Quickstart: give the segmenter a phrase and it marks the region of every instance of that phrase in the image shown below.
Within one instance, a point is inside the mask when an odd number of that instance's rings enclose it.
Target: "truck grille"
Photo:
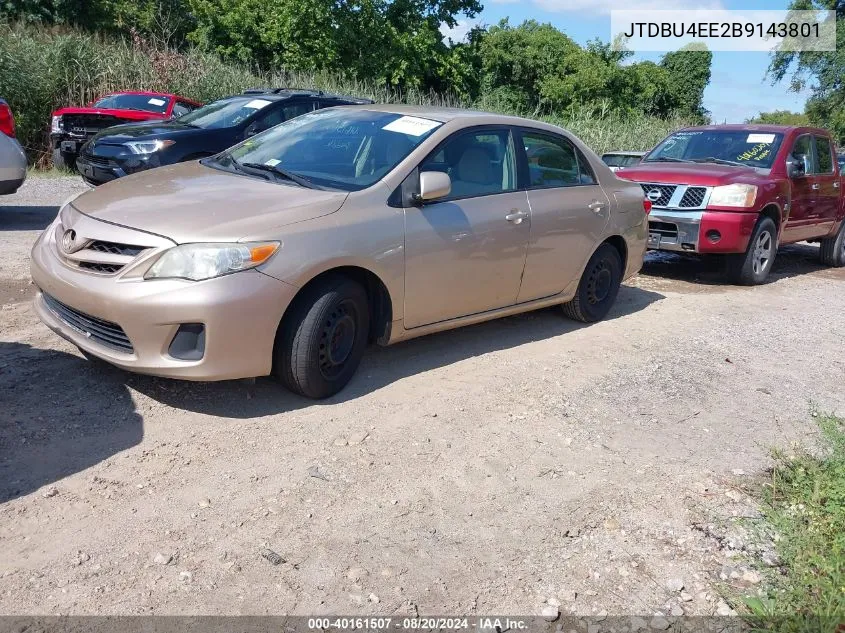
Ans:
[[[114,323],[93,317],[70,307],[62,303],[46,293],[43,293],[43,299],[48,308],[65,324],[89,338],[104,346],[117,351],[132,354],[134,350],[132,345],[122,328]]]
[[[673,195],[678,185],[645,184],[641,184],[644,194],[648,197],[650,193],[656,190],[660,192],[660,197],[655,200],[651,198],[649,198],[654,206],[663,207],[667,206]]]
[[[89,137],[104,129],[118,124],[124,122],[124,120],[110,115],[84,114],[62,115],[62,127],[64,131],[77,138],[84,137]]]
[[[707,189],[704,187],[691,187],[693,186],[687,188],[680,202],[679,206],[682,208],[697,208],[702,206],[706,195]]]

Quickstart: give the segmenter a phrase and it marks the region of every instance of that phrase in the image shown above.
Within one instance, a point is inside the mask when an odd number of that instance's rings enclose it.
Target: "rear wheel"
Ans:
[[[765,282],[770,272],[774,262],[777,250],[777,229],[773,219],[763,216],[758,220],[745,253],[729,255],[727,259],[727,269],[729,277],[736,283],[743,285],[758,285]]]
[[[369,306],[366,292],[360,284],[343,276],[333,276],[319,282],[297,298],[280,326],[275,349],[275,372],[289,390],[310,398],[321,399],[336,394],[348,383],[357,369],[367,344],[369,329]]]
[[[821,240],[820,245],[820,258],[823,264],[834,267],[841,267],[845,266],[845,221],[843,221],[837,234],[833,237]]]
[[[584,271],[575,295],[572,300],[562,306],[564,314],[571,319],[586,322],[596,322],[605,317],[614,303],[618,293],[622,278],[622,260],[618,250],[609,244],[602,244],[591,257]]]

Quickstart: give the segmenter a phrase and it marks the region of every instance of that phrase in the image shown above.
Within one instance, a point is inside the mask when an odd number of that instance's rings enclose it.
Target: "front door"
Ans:
[[[526,192],[517,190],[516,155],[512,131],[508,128],[496,127],[459,132],[449,138],[421,163],[419,171],[444,171],[452,180],[452,192],[443,199],[405,209],[405,328],[411,328],[516,304],[523,271],[531,221]]]

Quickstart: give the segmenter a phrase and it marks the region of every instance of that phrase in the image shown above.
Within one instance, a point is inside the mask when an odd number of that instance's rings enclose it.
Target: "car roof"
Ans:
[[[275,101],[288,99],[299,96],[313,97],[317,97],[328,100],[341,100],[356,104],[373,104],[371,99],[328,93],[318,90],[291,88],[254,88],[245,90],[241,94],[229,96],[225,98],[250,97],[255,97],[259,96],[264,99]]]
[[[622,150],[620,151],[609,151],[602,154],[602,156],[617,155],[624,156],[628,156],[641,157],[649,153],[645,151],[634,151]]]
[[[458,120],[476,118],[484,118],[484,124],[522,125],[539,128],[555,129],[557,127],[543,122],[520,117],[477,110],[434,106],[424,106],[397,104],[370,104],[350,106],[350,108],[425,118],[443,123]]]
[[[734,131],[764,132],[775,133],[786,133],[796,130],[805,130],[809,132],[822,132],[826,134],[829,133],[822,128],[810,126],[796,126],[765,124],[750,124],[724,124],[686,127],[678,131],[717,131],[721,130]]]

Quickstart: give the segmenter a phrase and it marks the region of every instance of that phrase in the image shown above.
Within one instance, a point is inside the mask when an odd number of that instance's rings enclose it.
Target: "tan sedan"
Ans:
[[[293,119],[213,157],[130,176],[85,193],[65,205],[34,246],[30,273],[38,288],[35,306],[45,324],[86,352],[131,371],[192,380],[218,380],[275,374],[293,391],[315,399],[331,396],[351,379],[370,340],[385,344],[558,303],[567,316],[586,322],[602,319],[614,303],[621,281],[640,270],[647,240],[646,206],[640,186],[619,179],[580,141],[558,127],[524,119],[462,110],[387,106],[324,109]]]

